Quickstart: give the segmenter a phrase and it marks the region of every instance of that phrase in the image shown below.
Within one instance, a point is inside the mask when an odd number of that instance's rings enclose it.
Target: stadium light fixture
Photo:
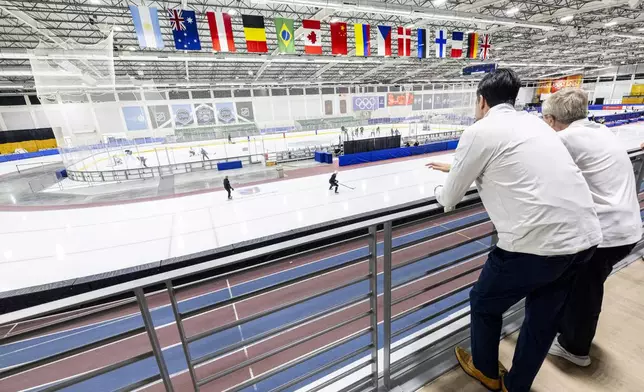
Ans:
[[[439,6],[445,3],[448,0],[435,0],[431,3],[435,6]]]
[[[508,9],[506,12],[507,15],[511,16],[519,12],[521,10],[517,7],[513,7],[515,8]]]
[[[568,22],[574,19],[574,15],[569,15],[564,17],[563,17],[559,20],[562,22]]]
[[[606,27],[611,27],[617,25],[617,22],[615,21],[610,21],[612,22],[608,22],[603,25]]]

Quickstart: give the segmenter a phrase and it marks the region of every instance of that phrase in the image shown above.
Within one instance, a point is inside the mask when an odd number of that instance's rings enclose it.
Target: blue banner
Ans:
[[[232,103],[215,103],[216,110],[216,114],[218,123],[223,124],[227,124],[236,122],[236,116],[234,107]]]
[[[143,106],[127,106],[122,108],[122,110],[126,125],[127,129],[130,131],[146,130],[148,128],[145,114]]]
[[[497,64],[495,63],[485,63],[487,64],[482,64],[465,67],[462,69],[463,75],[469,75],[477,73],[488,73],[492,72],[497,69]]]
[[[371,111],[379,109],[379,96],[358,96],[353,98],[353,111]]]
[[[175,104],[171,106],[172,110],[172,113],[176,128],[177,127],[184,127],[189,126],[194,124],[193,112],[193,108],[192,104]]]

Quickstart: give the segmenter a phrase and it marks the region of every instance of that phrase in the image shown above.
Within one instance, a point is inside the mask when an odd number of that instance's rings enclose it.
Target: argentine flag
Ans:
[[[138,40],[141,48],[156,48],[160,49],[165,48],[161,34],[158,17],[157,9],[143,6],[129,5]]]

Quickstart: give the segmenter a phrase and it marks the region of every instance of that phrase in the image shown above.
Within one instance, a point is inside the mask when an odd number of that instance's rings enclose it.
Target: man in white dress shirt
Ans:
[[[542,120],[528,113],[515,111],[513,106],[520,87],[520,80],[512,70],[500,69],[483,77],[477,89],[476,123],[465,130],[460,139],[452,164],[430,163],[429,168],[449,173],[444,185],[435,190],[437,201],[447,209],[455,207],[475,180],[481,199],[498,233],[498,243],[490,253],[477,282],[470,293],[472,355],[458,346],[456,356],[463,370],[489,389],[516,392],[528,391],[553,342],[578,267],[589,260],[602,238],[600,226],[588,185],[563,144]],[[497,360],[503,313],[522,298],[526,298],[525,317],[516,346],[512,366],[508,373]]]
[[[554,342],[549,353],[566,359],[580,366],[590,366],[589,350],[596,331],[603,298],[603,286],[614,265],[628,255],[642,236],[640,212],[632,166],[628,154],[612,131],[605,126],[588,120],[587,95],[582,89],[568,87],[553,94],[543,103],[543,120],[555,130],[582,173],[589,186],[601,226],[603,239],[590,261],[581,267],[565,310],[558,337]]]

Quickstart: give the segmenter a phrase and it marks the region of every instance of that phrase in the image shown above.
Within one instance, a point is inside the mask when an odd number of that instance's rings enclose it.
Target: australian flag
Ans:
[[[201,50],[200,40],[198,35],[197,22],[195,14],[195,11],[189,10],[170,9],[168,11],[176,49],[181,50]]]

